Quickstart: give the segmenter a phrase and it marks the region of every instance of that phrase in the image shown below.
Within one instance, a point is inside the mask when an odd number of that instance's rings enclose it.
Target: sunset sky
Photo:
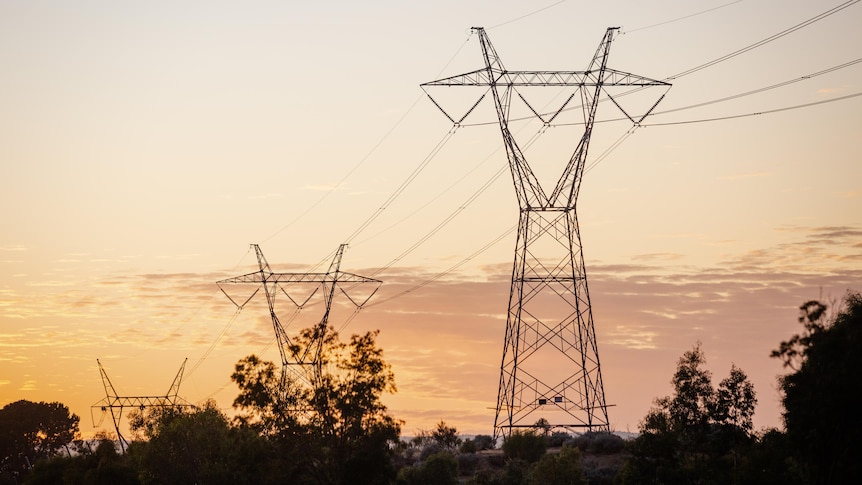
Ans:
[[[655,397],[667,395],[677,358],[700,340],[716,386],[734,363],[748,373],[758,393],[755,428],[781,426],[776,377],[784,370],[768,353],[798,330],[797,307],[809,299],[838,300],[849,290],[862,290],[862,100],[862,9],[858,1],[748,0],[577,2],[455,1],[297,2],[31,2],[0,0],[0,406],[21,399],[64,402],[80,416],[83,435],[112,427],[108,420],[94,429],[89,407],[105,397],[96,362],[99,358],[120,395],[165,394],[184,359],[189,358],[179,395],[194,403],[212,398],[228,410],[237,390],[228,380],[236,361],[252,352],[279,361],[265,301],[258,296],[238,314],[214,282],[256,269],[251,243],[260,244],[274,271],[324,271],[338,244],[349,243],[341,270],[382,279],[384,285],[342,334],[380,329],[378,340],[395,373],[398,393],[385,399],[407,435],[443,420],[463,433],[492,433],[514,244],[518,209],[497,125],[492,105],[482,102],[451,138],[452,123],[424,96],[420,83],[484,67],[473,26],[484,26],[507,69],[572,70],[585,69],[608,26],[622,27],[610,52],[609,67],[674,83],[655,113],[636,131],[612,103],[601,104],[578,208],[610,420],[615,430],[634,432]],[[542,136],[562,158],[527,157],[539,172],[557,176],[580,135],[561,126]],[[319,320],[319,303],[302,310],[289,332]],[[330,322],[341,329],[350,314],[342,297]],[[516,127],[526,140],[539,130],[536,123]],[[285,321],[293,309],[281,301]]]

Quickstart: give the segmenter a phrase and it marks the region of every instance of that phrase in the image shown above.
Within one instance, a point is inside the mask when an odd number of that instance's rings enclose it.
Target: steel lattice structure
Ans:
[[[100,426],[106,414],[110,413],[122,451],[129,445],[120,432],[120,424],[125,408],[131,408],[138,409],[142,411],[148,408],[193,408],[196,407],[178,396],[178,393],[187,359],[185,359],[166,394],[158,396],[119,396],[99,360],[97,359],[101,377],[106,393],[106,397],[91,407],[91,415],[94,427]],[[93,412],[97,409],[101,411],[101,416],[97,424]]]
[[[258,244],[251,244],[256,253],[259,270],[251,273],[218,281],[217,284],[228,299],[240,309],[258,293],[262,287],[266,298],[271,319],[282,361],[281,385],[283,390],[290,372],[295,372],[314,385],[319,382],[321,374],[321,362],[320,355],[327,328],[332,305],[337,289],[358,309],[362,308],[378,289],[382,281],[340,271],[341,262],[346,245],[341,243],[326,273],[276,273],[272,271]],[[314,328],[314,332],[309,346],[303,349],[293,344],[276,311],[276,299],[279,294],[283,294],[298,309],[303,308],[319,290],[323,292],[324,310],[320,321]],[[241,304],[237,303],[224,288],[228,285],[253,284],[258,286],[252,295]],[[373,285],[373,290],[364,298],[360,300],[351,296],[348,291],[357,285]],[[294,293],[292,288],[299,285],[306,287],[311,284],[315,289],[309,293],[304,291]]]
[[[519,204],[519,220],[495,416],[494,437],[507,436],[519,428],[555,428],[574,431],[609,431],[609,423],[576,208],[598,104],[603,94],[619,105],[604,88],[608,86],[670,86],[664,82],[607,68],[608,54],[616,27],[608,29],[586,71],[510,71],[505,69],[483,28],[476,28],[486,67],[482,69],[422,84],[423,89],[433,86],[486,86],[492,96]],[[583,113],[583,134],[554,188],[548,193],[539,182],[508,126],[513,93],[517,94],[535,116],[547,127],[571,102],[579,103]],[[567,87],[573,91],[558,109],[542,115],[529,104],[517,87]],[[432,100],[457,126],[466,115],[456,122],[432,96]],[[625,113],[636,125],[656,107],[658,101],[637,121]],[[478,100],[467,114],[476,108]]]

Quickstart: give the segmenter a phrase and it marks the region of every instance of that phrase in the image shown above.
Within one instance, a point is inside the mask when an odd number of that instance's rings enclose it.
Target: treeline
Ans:
[[[345,342],[330,328],[322,341],[320,370],[309,380],[309,374],[283,375],[275,365],[252,355],[239,360],[231,377],[240,389],[231,419],[211,402],[192,410],[165,409],[129,413],[133,439],[125,453],[118,453],[114,440],[105,435],[95,446],[78,439],[78,418],[60,403],[15,402],[0,409],[0,484],[246,484],[292,483],[301,484],[438,484],[461,483],[490,484],[644,484],[822,484],[859,482],[861,474],[862,422],[856,409],[862,383],[862,295],[849,293],[839,308],[831,309],[815,300],[800,306],[801,331],[779,345],[771,355],[782,362],[788,372],[777,380],[783,403],[784,430],[752,430],[756,393],[744,371],[734,366],[715,387],[700,343],[682,355],[672,378],[673,394],[658,398],[641,423],[638,438],[626,441],[612,434],[592,433],[576,436],[554,431],[541,419],[532,431],[514,433],[499,444],[486,434],[466,439],[442,420],[433,430],[421,430],[410,440],[401,439],[401,424],[380,401],[384,393],[396,392],[394,376],[376,341],[376,331],[354,336]],[[294,342],[297,354],[319,341],[309,329]]]

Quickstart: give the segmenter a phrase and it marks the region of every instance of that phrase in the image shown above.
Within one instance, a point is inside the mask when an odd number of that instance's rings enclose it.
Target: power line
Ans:
[[[447,132],[441,140],[437,143],[423,160],[389,196],[358,228],[345,239],[346,243],[349,243],[375,221],[404,191],[427,166],[442,149],[457,130],[457,126]]]
[[[486,28],[486,30],[491,30],[512,23],[516,22],[549,9],[566,2],[566,0],[560,0],[554,3],[530,12],[530,13],[525,14],[507,21],[500,23],[490,27]]]
[[[783,87],[800,82],[809,80],[813,78],[858,64],[862,62],[862,58],[858,58],[832,67],[784,81],[767,86],[744,92],[707,101],[656,112],[649,116],[657,116],[696,108],[728,101],[733,100]],[[598,120],[595,123],[607,123],[627,120],[627,117],[621,117],[612,119]],[[573,123],[559,123],[551,126],[564,126],[583,125],[582,121]],[[788,107],[789,110],[794,107]]]
[[[366,305],[366,308],[381,304],[403,296],[426,286],[451,273],[495,245],[514,232],[517,226],[512,226],[482,247],[459,262],[445,270],[437,274],[433,277],[405,290],[387,298],[379,299],[372,303]]]
[[[674,80],[687,75],[694,73],[730,59],[754,49],[762,46],[796,31],[813,24],[859,2],[861,0],[851,0],[830,9],[782,31],[759,41],[725,55],[671,76],[664,79],[664,81]]]
[[[720,121],[761,115],[793,110],[844,100],[860,96],[862,96],[862,91],[856,93],[835,98],[802,104],[791,106],[756,112],[719,117],[680,121],[673,122],[655,123],[640,125],[645,127],[678,125]]]
[[[378,141],[338,182],[327,191],[316,201],[304,211],[278,230],[260,242],[266,242],[284,231],[299,221],[314,209],[340,187],[343,185],[346,180],[368,160],[402,123],[423,97],[420,93],[404,113],[395,123]],[[441,69],[441,72],[447,68],[467,44],[472,36],[472,31],[464,41]]]
[[[684,16],[650,25],[629,30],[622,31],[619,35],[623,35],[664,25],[687,19],[707,13],[744,1],[742,0],[738,0],[731,2]]]

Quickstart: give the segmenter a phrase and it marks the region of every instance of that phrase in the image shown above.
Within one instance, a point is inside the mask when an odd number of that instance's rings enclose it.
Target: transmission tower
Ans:
[[[320,356],[325,337],[332,305],[337,289],[354,305],[357,311],[362,308],[377,290],[382,282],[378,280],[340,271],[340,265],[346,245],[341,243],[326,273],[276,273],[272,271],[258,244],[251,244],[256,253],[259,270],[248,274],[222,280],[217,283],[224,294],[240,309],[252,299],[262,287],[266,298],[271,319],[282,361],[281,385],[284,390],[288,373],[293,373],[302,377],[313,385],[319,383],[322,370]],[[293,344],[276,311],[276,297],[282,293],[299,310],[305,307],[319,291],[323,293],[324,309],[320,322],[313,327],[313,334],[308,346],[304,349]],[[225,285],[252,284],[258,285],[253,294],[241,304],[234,300],[225,289]],[[351,295],[352,290],[360,285],[373,287],[361,299]],[[310,292],[305,290],[310,286],[314,289]]]
[[[97,362],[105,391],[106,397],[91,407],[91,416],[94,428],[100,426],[104,420],[106,414],[110,413],[122,451],[127,447],[128,443],[120,431],[120,424],[125,408],[134,408],[142,411],[148,408],[194,408],[194,406],[178,396],[179,388],[187,359],[185,359],[166,394],[159,396],[119,396],[98,358]],[[101,411],[101,418],[96,422],[94,413],[97,409]]]
[[[519,428],[563,429],[573,431],[609,431],[609,424],[576,208],[596,112],[600,98],[604,93],[636,126],[654,109],[658,101],[637,121],[627,114],[606,90],[606,86],[670,86],[664,82],[607,68],[607,59],[615,28],[608,29],[586,71],[512,71],[505,69],[483,28],[473,28],[479,39],[485,68],[423,84],[423,89],[433,86],[479,86],[487,88],[493,98],[520,209],[495,416],[494,437],[507,436]],[[514,92],[547,128],[572,102],[581,103],[583,134],[552,191],[545,192],[509,128],[509,118]],[[563,87],[574,92],[555,110],[542,115],[529,104],[518,87]],[[433,103],[457,125],[478,105],[481,98],[456,122],[432,96]]]

